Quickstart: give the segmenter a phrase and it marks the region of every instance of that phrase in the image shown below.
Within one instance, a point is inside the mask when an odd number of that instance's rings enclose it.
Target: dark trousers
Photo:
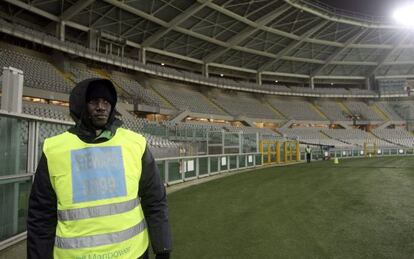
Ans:
[[[137,259],[149,259],[148,249],[142,256]]]
[[[311,159],[311,154],[309,153],[306,154],[307,163],[310,163]]]

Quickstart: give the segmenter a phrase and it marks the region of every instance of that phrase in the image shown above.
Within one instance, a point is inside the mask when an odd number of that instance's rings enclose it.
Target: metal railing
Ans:
[[[193,156],[169,158],[155,159],[158,167],[160,170],[161,177],[166,184],[169,185],[197,179],[207,177],[218,174],[244,169],[248,169],[263,165],[262,164],[262,155],[259,153],[246,153],[244,154],[225,154],[215,155]]]
[[[414,147],[379,147],[375,149],[374,153],[368,154],[362,146],[358,148],[338,148],[330,149],[326,155],[324,151],[313,150],[311,154],[312,160],[322,160],[326,157],[333,158],[342,158],[340,159],[349,158],[357,158],[376,157],[399,156],[410,156],[414,155]],[[301,151],[301,160],[306,160],[305,152]]]

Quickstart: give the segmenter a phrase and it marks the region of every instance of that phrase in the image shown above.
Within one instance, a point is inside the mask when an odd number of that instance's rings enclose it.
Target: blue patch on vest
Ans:
[[[81,149],[71,151],[72,181],[72,185],[73,203],[101,200],[110,198],[126,196],[126,192],[125,175],[122,156],[121,147],[92,147],[90,148]]]

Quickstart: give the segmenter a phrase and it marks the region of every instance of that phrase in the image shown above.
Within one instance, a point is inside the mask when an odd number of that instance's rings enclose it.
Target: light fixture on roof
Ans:
[[[278,80],[275,80],[275,83],[278,83]]]
[[[334,83],[332,82],[329,84],[334,85]]]
[[[413,17],[414,9],[414,4],[407,4],[407,5],[397,8],[393,13],[393,17],[397,23],[401,24],[402,25],[410,27],[414,27],[414,15]]]
[[[225,76],[223,75],[225,74],[220,74],[221,77]]]
[[[162,63],[161,62],[161,66],[164,66],[166,64]]]

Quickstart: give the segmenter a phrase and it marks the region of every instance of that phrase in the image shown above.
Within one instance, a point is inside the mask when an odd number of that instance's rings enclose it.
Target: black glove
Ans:
[[[169,259],[170,257],[170,253],[164,253],[160,254],[156,254],[156,257],[154,258],[159,259]]]

